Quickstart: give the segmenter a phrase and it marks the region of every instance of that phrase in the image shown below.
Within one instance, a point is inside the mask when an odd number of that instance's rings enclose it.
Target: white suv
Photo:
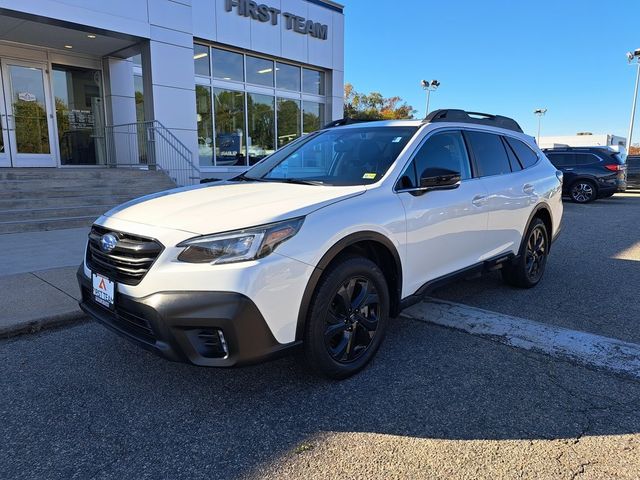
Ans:
[[[344,379],[369,363],[382,341],[391,318],[445,280],[500,268],[508,284],[530,288],[541,280],[552,242],[559,232],[562,214],[562,176],[512,118],[441,109],[422,121],[338,122],[289,144],[232,180],[172,190],[147,196],[115,208],[98,219],[90,232],[85,261],[78,272],[84,311],[131,340],[167,358],[207,366],[231,366],[260,361],[301,345],[311,366],[325,376]]]

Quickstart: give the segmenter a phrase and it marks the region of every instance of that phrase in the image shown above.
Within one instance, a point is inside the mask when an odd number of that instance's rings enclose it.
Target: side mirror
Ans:
[[[456,189],[460,184],[461,180],[461,176],[460,172],[455,172],[450,170],[439,168],[427,168],[422,173],[420,177],[420,189],[430,190]]]

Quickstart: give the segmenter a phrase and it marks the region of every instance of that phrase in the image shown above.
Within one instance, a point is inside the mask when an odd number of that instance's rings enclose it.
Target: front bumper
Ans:
[[[201,366],[228,367],[255,363],[282,355],[298,343],[282,344],[278,343],[255,304],[247,297],[236,292],[200,291],[161,292],[141,298],[135,298],[116,292],[115,307],[112,311],[93,301],[91,281],[85,276],[82,265],[77,272],[82,298],[79,304],[83,311],[107,327],[136,344],[169,360],[189,363]]]

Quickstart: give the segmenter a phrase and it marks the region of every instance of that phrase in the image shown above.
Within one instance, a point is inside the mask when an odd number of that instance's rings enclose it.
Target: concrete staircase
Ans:
[[[0,234],[34,231],[53,230],[89,226],[100,215],[113,207],[132,199],[151,193],[176,187],[167,175],[159,171],[150,171],[133,169],[59,168],[0,168]]]

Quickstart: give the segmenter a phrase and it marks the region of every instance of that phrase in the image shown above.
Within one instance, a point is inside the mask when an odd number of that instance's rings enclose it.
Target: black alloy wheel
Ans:
[[[357,256],[348,256],[338,259],[326,269],[315,288],[307,316],[303,337],[303,347],[309,365],[320,375],[334,379],[344,379],[356,373],[366,366],[373,357],[384,339],[389,319],[390,297],[386,277],[377,264],[368,258]]]
[[[523,240],[518,256],[514,259],[512,263],[503,266],[502,271],[503,280],[510,285],[521,288],[531,288],[537,285],[542,279],[546,266],[550,245],[549,236],[545,223],[539,218],[534,218],[528,228]]]
[[[331,358],[340,363],[352,362],[360,358],[370,346],[378,328],[379,297],[374,284],[366,278],[361,276],[355,276],[345,281],[339,286],[327,311],[324,337],[326,347]]]
[[[572,185],[570,193],[572,200],[577,203],[588,203],[596,199],[596,189],[593,183],[583,180],[579,180]]]
[[[541,278],[545,268],[547,256],[547,246],[546,233],[543,226],[537,225],[530,233],[527,243],[525,257],[526,273],[530,281],[537,283]]]

